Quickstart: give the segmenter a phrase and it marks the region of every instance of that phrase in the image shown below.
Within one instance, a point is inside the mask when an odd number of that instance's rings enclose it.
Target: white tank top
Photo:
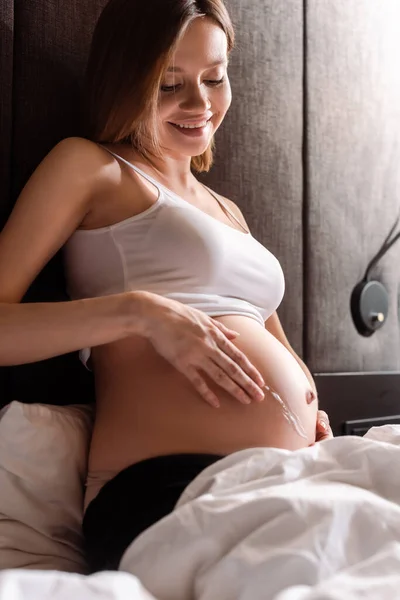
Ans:
[[[277,309],[284,295],[284,277],[279,261],[244,228],[223,200],[208,190],[221,206],[240,226],[240,230],[218,220],[183,199],[137,167],[105,148],[115,157],[133,169],[156,187],[158,191],[158,198],[151,207],[139,214],[112,225],[90,230],[76,230],[64,246],[64,261],[68,293],[71,300],[102,296],[128,291],[149,291],[173,299],[202,311],[212,317],[231,314],[241,315],[255,319],[263,326],[266,319]],[[87,348],[80,352],[81,361],[86,365],[91,351]]]

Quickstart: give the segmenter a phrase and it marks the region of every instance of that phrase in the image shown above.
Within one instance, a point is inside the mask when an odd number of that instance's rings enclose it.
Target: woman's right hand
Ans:
[[[322,410],[318,410],[317,416],[316,433],[316,442],[320,442],[334,437],[330,424],[329,418],[326,412]]]
[[[214,320],[201,311],[171,299],[149,293],[142,292],[146,299],[142,314],[144,318],[144,334],[152,344],[156,351],[188,379],[207,403],[214,407],[219,407],[219,400],[207,384],[202,372],[206,373],[212,380],[244,404],[249,404],[251,400],[262,401],[264,397],[263,388],[265,384],[261,375],[244,354],[231,341],[240,334],[229,329],[219,322]]]

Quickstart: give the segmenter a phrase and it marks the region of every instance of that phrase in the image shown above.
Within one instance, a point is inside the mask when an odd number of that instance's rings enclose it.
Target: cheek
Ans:
[[[232,93],[230,85],[228,83],[227,88],[225,91],[225,100],[227,108],[228,111],[232,101]]]
[[[228,84],[222,91],[221,89],[219,95],[215,102],[214,108],[220,115],[221,121],[229,109],[232,101],[232,95],[230,86]]]
[[[170,117],[175,113],[176,115],[176,102],[171,98],[165,98],[159,102],[158,109],[158,114],[160,123],[163,122],[168,121],[169,117]]]
[[[223,86],[219,88],[216,89],[216,101],[225,107],[226,111],[228,109],[231,103],[232,99],[232,92],[229,80],[227,80]]]

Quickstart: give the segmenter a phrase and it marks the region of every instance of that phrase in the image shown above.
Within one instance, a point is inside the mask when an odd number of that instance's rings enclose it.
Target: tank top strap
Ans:
[[[250,233],[248,230],[241,222],[236,216],[233,212],[223,200],[223,199],[219,197],[207,186],[203,183],[202,182],[203,187],[207,189],[209,193],[213,196],[224,210],[235,220],[246,233]]]
[[[120,160],[135,171],[141,175],[147,180],[155,186],[161,196],[161,190],[163,189],[168,192],[171,193],[182,201],[185,201],[182,199],[168,188],[146,173],[141,169],[128,161],[119,155],[113,152],[101,144],[97,144],[104,149],[116,158]],[[250,232],[245,228],[241,222],[223,200],[216,195],[208,186],[201,182],[204,188],[216,199],[219,204],[239,225],[246,233]]]
[[[98,145],[101,147],[112,155],[116,158],[120,160],[128,166],[138,173],[155,186],[158,190],[160,193],[160,187],[164,187],[158,181],[151,176],[146,173],[141,169],[128,161],[119,155],[110,150],[104,146],[100,144]]]

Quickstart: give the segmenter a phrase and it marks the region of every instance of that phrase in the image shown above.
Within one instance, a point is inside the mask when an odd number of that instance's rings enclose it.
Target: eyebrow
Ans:
[[[207,69],[224,64],[228,64],[228,61],[225,59],[219,59],[209,64],[206,68]],[[177,72],[181,73],[185,70],[179,67],[172,66],[167,69],[167,72]]]

